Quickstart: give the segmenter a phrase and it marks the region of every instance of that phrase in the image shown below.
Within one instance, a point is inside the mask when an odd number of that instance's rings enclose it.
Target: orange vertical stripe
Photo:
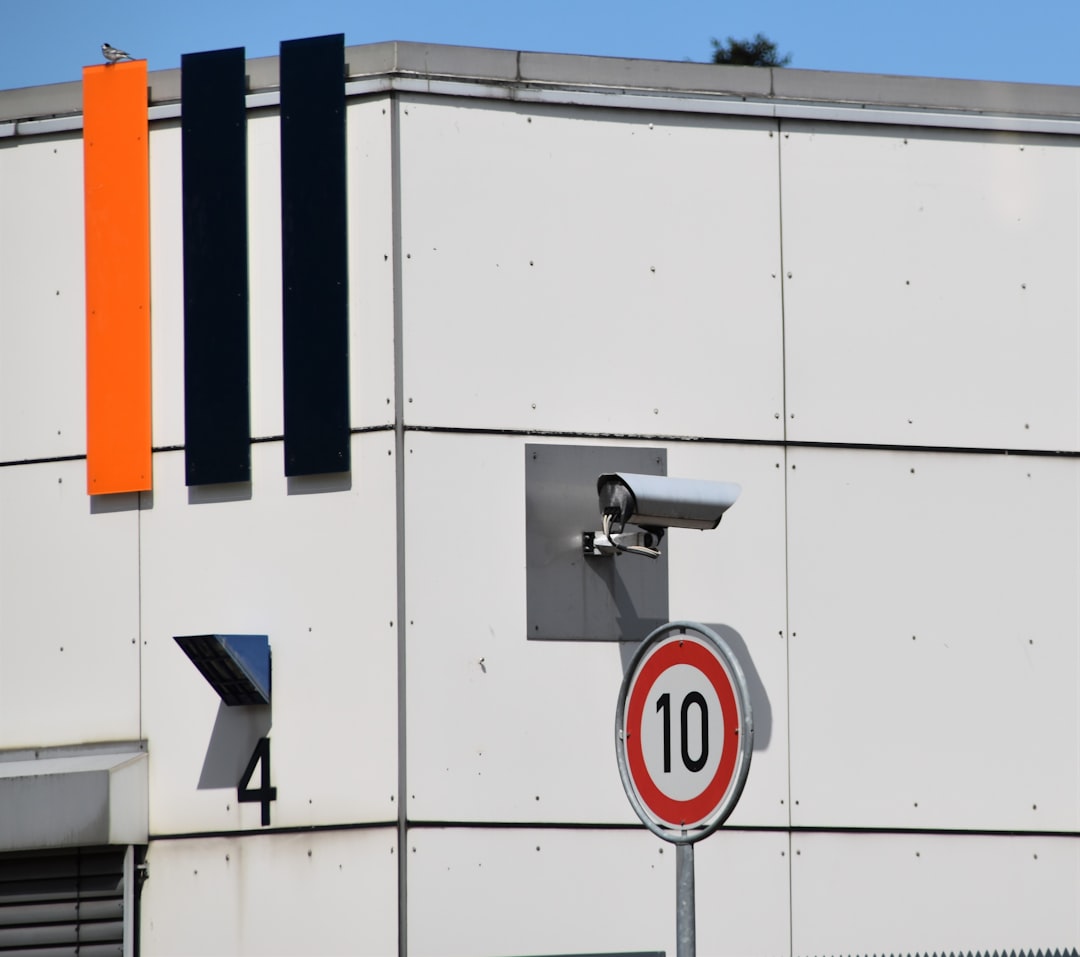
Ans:
[[[87,398],[87,488],[90,495],[152,489],[148,117],[146,60],[87,67],[83,71]]]

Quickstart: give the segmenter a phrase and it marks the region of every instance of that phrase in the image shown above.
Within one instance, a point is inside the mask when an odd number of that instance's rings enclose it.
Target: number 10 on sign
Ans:
[[[644,640],[624,678],[617,710],[616,745],[620,773],[630,802],[646,826],[669,842],[684,843],[702,839],[727,818],[741,794],[750,763],[753,734],[751,709],[742,668],[724,641],[707,626],[688,622],[675,622],[660,627]]]

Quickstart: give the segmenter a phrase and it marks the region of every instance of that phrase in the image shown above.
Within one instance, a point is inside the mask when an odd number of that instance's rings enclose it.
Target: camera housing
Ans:
[[[742,488],[736,483],[677,478],[658,475],[620,472],[601,474],[597,480],[599,503],[604,529],[585,544],[587,554],[613,554],[625,552],[656,558],[660,554],[658,546],[667,528],[715,529],[723,515],[736,501]],[[629,523],[644,530],[647,542],[638,541],[624,530]]]

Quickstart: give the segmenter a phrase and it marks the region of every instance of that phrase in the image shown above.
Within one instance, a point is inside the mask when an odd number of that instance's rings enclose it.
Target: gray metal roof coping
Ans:
[[[638,92],[656,95],[722,97],[767,102],[829,104],[1014,116],[1080,118],[1080,87],[753,67],[504,50],[394,41],[346,47],[344,78],[396,77],[510,86],[615,92]],[[82,82],[76,81],[0,92],[0,124],[80,115],[82,107]],[[148,105],[174,103],[180,100],[180,69],[149,72]],[[253,93],[279,89],[278,56],[247,60],[248,90]]]
[[[1064,116],[1080,116],[1080,87],[985,81],[817,71],[785,68],[772,70],[774,84],[773,95],[779,99],[797,99],[821,102],[891,106],[927,110],[945,110],[1012,115]]]
[[[519,54],[515,51],[458,46],[438,45],[399,41],[384,45],[393,48],[391,69],[378,72],[436,78],[455,78],[494,81],[498,83],[518,81],[518,62]],[[373,75],[378,71],[369,69],[369,46],[347,47],[346,58],[359,65],[359,73],[352,69],[349,76]],[[371,51],[375,53],[370,66],[378,66],[385,55],[380,51]]]
[[[79,114],[82,109],[82,81],[68,82],[0,91],[0,121],[8,121],[18,119],[30,119],[51,118],[57,116]]]

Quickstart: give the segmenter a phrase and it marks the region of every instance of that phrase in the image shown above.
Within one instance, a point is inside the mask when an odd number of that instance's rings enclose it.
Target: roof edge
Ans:
[[[345,79],[400,76],[416,79],[469,81],[504,86],[586,89],[599,92],[693,95],[777,102],[792,102],[1037,117],[1080,118],[1080,87],[757,67],[505,50],[401,41],[388,41],[345,47]],[[82,114],[82,83],[73,81],[0,92],[0,123],[26,122]],[[180,100],[180,69],[155,70],[148,74],[148,107]],[[246,67],[249,93],[278,90],[278,56],[248,59]]]

